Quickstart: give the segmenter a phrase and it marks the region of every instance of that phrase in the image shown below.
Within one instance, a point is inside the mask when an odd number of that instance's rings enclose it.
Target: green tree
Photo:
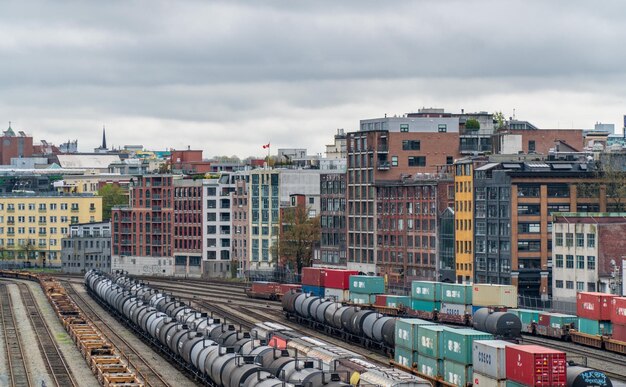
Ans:
[[[303,267],[311,266],[314,247],[320,241],[320,216],[309,217],[310,210],[306,205],[301,204],[294,207],[288,208],[283,211],[282,226],[282,231],[280,236],[272,246],[272,254],[277,257],[280,265],[295,268],[299,274]]]
[[[123,205],[128,205],[128,195],[126,191],[116,184],[106,184],[98,190],[98,195],[102,197],[102,220],[109,220],[111,217],[111,210],[114,206]]]
[[[607,208],[607,212],[622,212],[626,211],[626,172],[624,169],[624,155],[607,153],[602,155],[597,169],[594,173],[589,182],[582,183],[577,185],[577,196],[587,198],[599,198],[603,191],[606,197]]]
[[[504,115],[501,111],[499,111],[493,113],[493,119],[495,126],[495,130],[501,129],[505,127],[506,121]]]
[[[465,124],[465,129],[469,131],[477,131],[480,129],[480,125],[479,121],[473,118],[471,118],[467,120]]]

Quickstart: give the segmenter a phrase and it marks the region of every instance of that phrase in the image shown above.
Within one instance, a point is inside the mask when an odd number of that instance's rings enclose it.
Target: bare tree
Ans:
[[[272,252],[274,256],[278,257],[280,265],[285,265],[296,269],[299,274],[303,267],[311,266],[312,262],[314,248],[320,239],[320,216],[310,217],[310,210],[305,204],[300,204],[296,206],[288,208],[283,211],[282,226],[282,231],[279,237],[272,247]]]

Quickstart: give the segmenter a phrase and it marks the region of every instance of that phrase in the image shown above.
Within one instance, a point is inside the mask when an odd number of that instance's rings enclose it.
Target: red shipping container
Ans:
[[[613,324],[626,325],[626,297],[616,297],[612,299],[611,316],[611,320]]]
[[[275,294],[279,284],[275,282],[271,282],[259,281],[257,282],[252,282],[251,287],[252,292],[255,293],[259,294],[270,295]]]
[[[270,346],[279,349],[286,349],[287,342],[284,338],[277,336],[272,336],[269,341],[268,344]]]
[[[278,290],[279,293],[283,295],[293,289],[301,289],[301,285],[295,284],[280,284]]]
[[[562,387],[566,387],[567,372],[566,353],[536,345],[516,345],[516,346],[506,346],[506,371],[507,379],[527,386]]]
[[[375,305],[379,306],[383,306],[386,307],[387,303],[387,295],[376,295],[375,304]]]
[[[550,316],[549,314],[545,314],[541,313],[539,314],[538,325],[545,326],[550,326]]]
[[[319,287],[324,287],[324,280],[325,278],[324,273],[325,269],[321,268],[307,267],[302,268],[302,285],[307,285]]]
[[[613,324],[612,329],[612,339],[624,342],[626,343],[626,324]]]
[[[612,299],[616,297],[615,295],[593,292],[577,292],[577,316],[598,321],[605,320],[611,320],[611,315]]]
[[[325,269],[324,275],[325,275],[324,283],[323,287],[337,289],[348,290],[350,284],[349,277],[352,275],[356,275],[360,272],[354,270],[332,269]]]

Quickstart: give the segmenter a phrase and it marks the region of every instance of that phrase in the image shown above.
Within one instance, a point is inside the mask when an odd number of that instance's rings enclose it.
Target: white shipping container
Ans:
[[[515,344],[500,340],[477,340],[473,342],[472,360],[474,371],[485,376],[498,380],[506,379],[506,347]]]
[[[332,288],[325,288],[324,295],[325,298],[330,298],[335,300],[338,302],[349,301],[349,290],[336,289]]]
[[[472,305],[466,305],[446,303],[441,302],[440,313],[443,314],[459,316],[463,316],[466,314],[471,314],[472,310]]]
[[[491,378],[485,375],[483,375],[474,371],[472,381],[473,386],[478,387],[506,387],[507,383],[506,380],[499,380]]]
[[[503,306],[511,308],[517,308],[518,304],[518,295],[517,288],[512,285],[473,284],[472,289],[472,298],[474,306]]]

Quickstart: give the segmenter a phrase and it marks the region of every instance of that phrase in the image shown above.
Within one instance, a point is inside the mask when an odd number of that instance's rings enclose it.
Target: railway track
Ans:
[[[29,286],[23,283],[17,283],[19,291],[32,327],[37,339],[39,348],[42,354],[47,370],[53,381],[58,387],[75,386],[79,386],[73,375],[69,367],[65,358],[59,349],[49,327],[45,322]]]
[[[138,375],[144,382],[147,387],[169,387],[171,386],[152,365],[150,361],[141,354],[126,340],[116,332],[114,328],[103,319],[100,318],[95,310],[85,299],[82,295],[75,291],[72,284],[67,281],[61,281],[67,293],[84,313],[87,319],[91,321],[111,342],[126,359],[130,367],[133,368]]]
[[[568,356],[568,360],[576,361],[578,356],[585,359],[581,365],[604,372],[611,380],[620,381],[626,381],[626,377],[623,370],[626,366],[626,357],[614,353],[607,357],[607,352],[600,350],[595,350],[592,348],[581,347],[577,344],[523,335],[522,338],[522,344],[535,344],[552,348],[562,351],[570,355],[574,355],[577,357]]]
[[[5,284],[0,284],[0,309],[3,335],[6,353],[8,377],[8,382],[11,387],[28,387],[32,385],[26,363],[26,359],[17,327],[17,323],[13,311],[13,303],[9,295],[8,290]]]

